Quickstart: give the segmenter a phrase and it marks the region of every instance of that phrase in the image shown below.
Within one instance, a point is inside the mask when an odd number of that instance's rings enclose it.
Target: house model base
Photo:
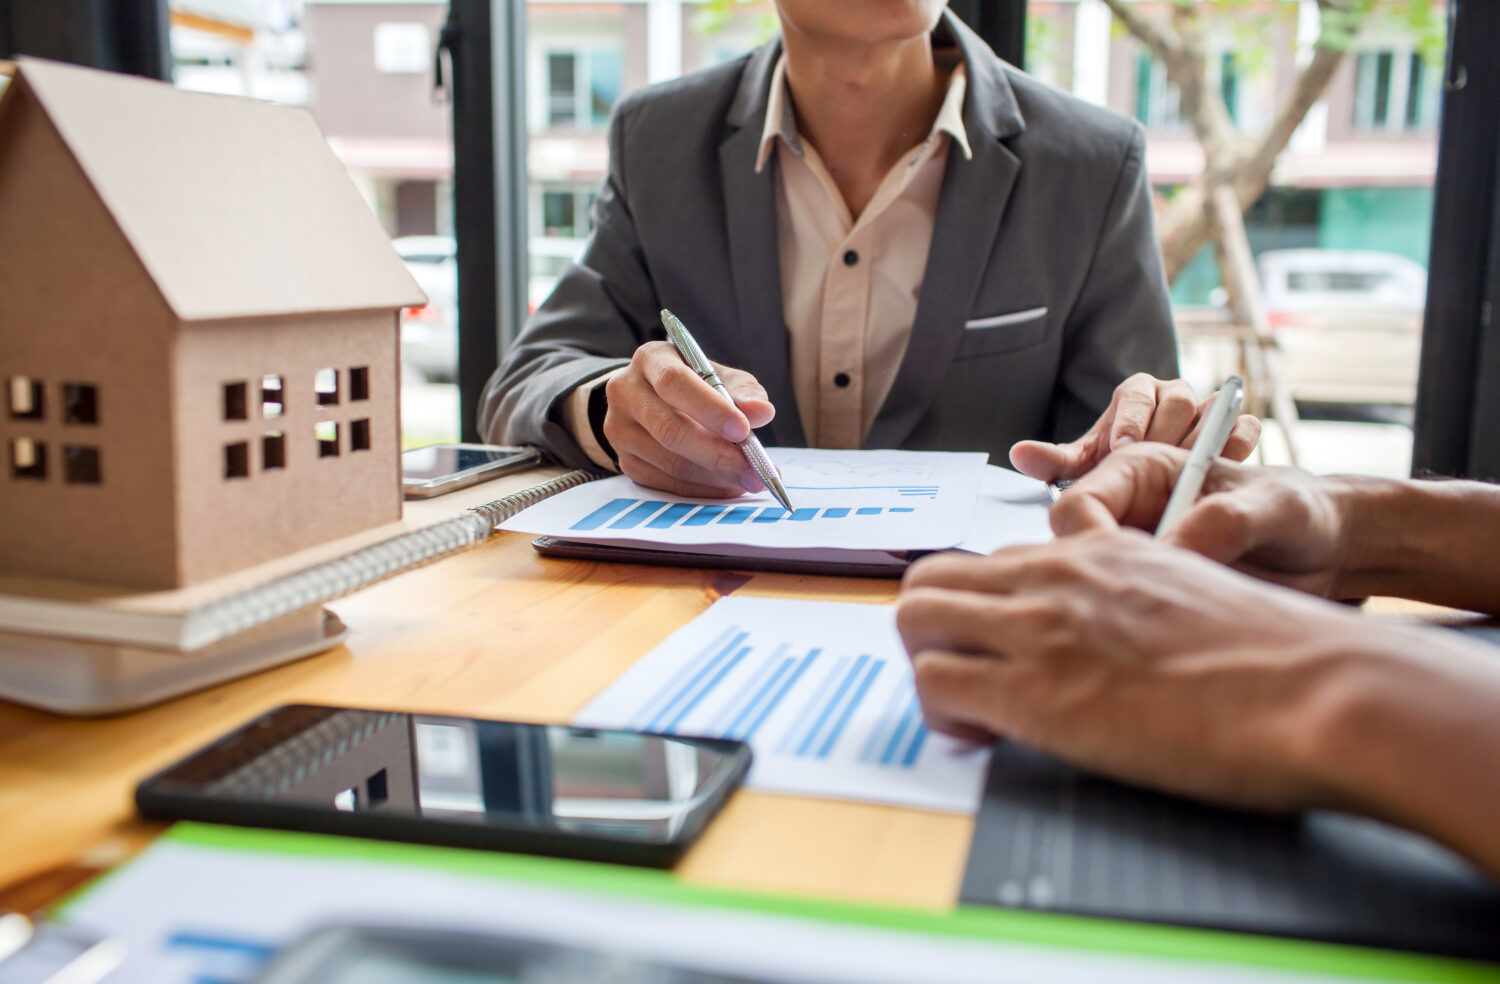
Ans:
[[[188,653],[25,634],[0,632],[0,697],[68,716],[100,716],[135,710],[255,672],[300,659],[337,646],[346,636],[346,625],[327,609],[315,608],[199,651]]]

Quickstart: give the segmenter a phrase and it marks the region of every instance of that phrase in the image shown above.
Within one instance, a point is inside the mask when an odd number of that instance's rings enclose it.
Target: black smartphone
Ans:
[[[136,805],[148,819],[194,820],[658,866],[672,865],[718,811],[746,773],[752,757],[748,744],[736,741],[310,705],[289,705],[271,711],[139,784]]]
[[[429,498],[531,467],[539,463],[539,454],[534,448],[471,444],[439,444],[405,450],[402,455],[403,489],[407,499]]]

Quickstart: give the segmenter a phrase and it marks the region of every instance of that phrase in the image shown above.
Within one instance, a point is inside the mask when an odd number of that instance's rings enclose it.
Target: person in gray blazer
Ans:
[[[691,496],[730,496],[763,489],[735,445],[756,428],[767,445],[985,451],[1039,478],[1072,478],[1130,440],[1190,441],[1207,404],[1177,377],[1176,349],[1138,125],[1044,86],[1003,62],[937,0],[777,0],[782,35],[739,60],[633,93],[618,103],[609,129],[609,174],[594,206],[592,236],[491,377],[480,405],[480,432],[491,442],[535,445],[563,465],[617,468],[642,484]],[[678,314],[719,369],[736,406],[721,400],[663,340],[661,309]],[[1243,459],[1254,446],[1260,425],[1245,416],[1224,454]]]

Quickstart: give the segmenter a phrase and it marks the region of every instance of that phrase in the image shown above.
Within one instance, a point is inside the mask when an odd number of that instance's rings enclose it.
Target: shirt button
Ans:
[[[857,264],[859,259],[859,255],[856,251],[851,249],[846,251],[843,255],[843,261],[845,265],[851,267]]]
[[[836,386],[843,388],[847,388],[851,382],[851,378],[848,373],[840,372],[834,376],[833,380]]]

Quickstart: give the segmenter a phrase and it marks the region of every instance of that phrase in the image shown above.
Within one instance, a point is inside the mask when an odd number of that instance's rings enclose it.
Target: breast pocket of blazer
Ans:
[[[1033,308],[966,321],[956,359],[975,358],[1013,351],[1040,343],[1046,336],[1049,324],[1049,307],[1039,306]]]

